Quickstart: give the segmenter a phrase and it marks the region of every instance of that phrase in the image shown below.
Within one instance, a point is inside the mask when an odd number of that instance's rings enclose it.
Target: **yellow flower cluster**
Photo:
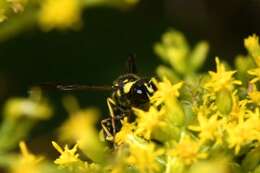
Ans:
[[[235,73],[235,71],[226,71],[225,68],[224,64],[221,64],[218,58],[216,58],[217,70],[216,72],[209,71],[210,79],[205,85],[205,89],[206,88],[211,91],[216,93],[219,91],[227,89],[228,90],[232,90],[234,84],[240,85],[241,83],[242,82],[238,80],[234,80],[234,78],[232,77]]]
[[[208,43],[204,41],[200,41],[192,50],[183,34],[180,32],[175,30],[171,30],[162,35],[162,42],[156,43],[154,48],[155,52],[162,60],[170,65],[170,67],[164,65],[160,65],[157,69],[157,74],[162,78],[166,77],[172,81],[176,81],[184,76],[190,76],[194,74],[194,72],[198,71],[201,67],[206,59],[209,48]]]
[[[183,136],[180,140],[174,147],[170,148],[168,152],[169,156],[179,158],[184,164],[189,165],[197,161],[197,159],[203,159],[207,158],[207,153],[205,152],[199,151],[201,150],[201,146],[200,143],[194,140],[192,140],[190,136]]]
[[[31,27],[35,27],[38,23],[40,29],[46,32],[54,29],[59,30],[66,30],[70,29],[79,30],[83,25],[84,20],[82,18],[83,13],[86,8],[99,7],[99,6],[106,7],[111,7],[119,9],[124,9],[135,6],[140,0],[0,0],[0,41],[3,41],[12,37]]]
[[[170,64],[165,73],[159,73],[161,80],[152,78],[156,90],[153,95],[149,97],[149,110],[144,110],[133,107],[131,110],[135,116],[134,120],[130,122],[126,117],[119,122],[121,126],[116,134],[112,142],[104,141],[104,134],[98,132],[98,120],[101,116],[99,111],[93,108],[80,108],[74,96],[64,99],[64,104],[69,114],[69,118],[62,123],[58,130],[58,137],[59,143],[64,143],[64,148],[56,142],[52,142],[53,147],[58,151],[59,156],[52,162],[46,157],[43,161],[42,157],[36,156],[29,152],[24,142],[20,143],[22,155],[11,155],[10,150],[15,148],[17,142],[26,136],[37,120],[49,118],[52,112],[46,100],[38,89],[34,90],[29,98],[15,99],[8,101],[5,107],[3,124],[0,129],[0,166],[4,165],[11,172],[16,173],[20,172],[87,173],[216,173],[260,173],[260,93],[259,88],[260,72],[260,46],[256,34],[244,40],[249,55],[243,55],[243,61],[248,57],[255,63],[244,74],[244,69],[229,70],[225,64],[216,57],[216,70],[205,73],[200,73],[196,70],[205,58],[206,50],[205,45],[192,51],[188,50],[188,45],[183,35],[175,31],[170,31],[165,34],[161,43],[157,43],[155,50],[165,60]],[[187,59],[192,59],[194,67],[187,71],[187,63]],[[176,61],[183,65],[182,69],[174,69]],[[243,74],[247,80],[239,80],[237,74]],[[177,77],[169,79],[169,77]]]
[[[44,0],[46,1],[42,3],[42,6],[39,15],[39,20],[40,24],[44,30],[49,30],[54,28],[58,28],[61,29],[75,26],[80,24],[80,19],[82,6],[83,7],[80,0],[54,0],[56,1],[50,0]]]

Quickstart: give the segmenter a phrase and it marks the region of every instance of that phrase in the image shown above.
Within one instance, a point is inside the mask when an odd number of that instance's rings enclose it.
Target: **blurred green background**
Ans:
[[[125,62],[129,53],[134,53],[138,56],[136,60],[140,75],[147,76],[153,76],[156,66],[161,63],[152,50],[155,42],[159,41],[162,34],[170,28],[174,28],[181,31],[186,35],[189,42],[193,44],[200,40],[208,40],[210,44],[210,53],[204,70],[214,67],[214,58],[216,55],[232,63],[234,56],[240,53],[245,53],[243,46],[243,39],[253,33],[259,34],[260,28],[260,0],[238,0],[222,1],[200,0],[141,0],[139,4],[133,8],[121,11],[117,9],[109,8],[93,8],[85,10],[83,15],[84,27],[78,31],[53,31],[45,33],[36,28],[28,30],[17,36],[0,43],[0,55],[1,59],[0,68],[0,102],[3,104],[6,99],[12,96],[26,96],[28,92],[29,87],[39,83],[60,81],[85,84],[111,84],[113,80],[125,71]],[[33,135],[35,136],[46,132],[57,126],[66,115],[65,111],[61,103],[61,98],[66,93],[56,92],[48,92],[46,93],[53,104],[55,109],[55,115],[52,121],[40,124],[34,131]],[[81,93],[73,93],[79,100],[81,107],[93,106],[101,108],[105,117],[107,113],[105,98],[111,93],[95,92],[83,92]]]

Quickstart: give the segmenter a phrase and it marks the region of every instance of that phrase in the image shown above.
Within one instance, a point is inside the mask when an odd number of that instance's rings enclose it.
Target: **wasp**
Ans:
[[[125,74],[121,75],[115,80],[111,86],[101,86],[81,85],[77,84],[69,85],[59,84],[53,85],[47,84],[46,86],[54,88],[63,91],[87,91],[91,90],[108,91],[112,92],[111,96],[107,98],[106,102],[109,110],[109,116],[101,121],[101,125],[104,137],[106,141],[113,143],[116,133],[119,132],[122,126],[121,122],[125,117],[129,122],[133,122],[135,120],[135,116],[132,110],[133,107],[144,110],[144,111],[148,111],[150,104],[150,98],[157,89],[155,85],[150,78],[144,78],[140,77],[137,73],[135,62],[135,55],[129,55],[127,62],[127,71]]]

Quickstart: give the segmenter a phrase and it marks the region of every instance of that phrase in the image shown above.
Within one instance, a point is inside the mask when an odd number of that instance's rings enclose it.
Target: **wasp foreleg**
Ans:
[[[113,107],[114,106],[116,105],[114,101],[115,100],[110,99],[112,98],[107,98],[107,104],[109,109],[109,113],[111,117],[112,128],[113,136],[114,136],[116,132],[115,121],[115,116],[114,112]]]
[[[104,133],[104,137],[107,141],[111,141],[111,143],[114,139],[113,133],[112,135],[108,128],[110,127],[108,127],[112,119],[111,118],[107,118],[101,121],[101,123],[102,129]]]

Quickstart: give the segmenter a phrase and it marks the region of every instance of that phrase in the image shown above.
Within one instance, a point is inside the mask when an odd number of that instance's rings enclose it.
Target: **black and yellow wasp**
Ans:
[[[107,98],[107,104],[109,111],[110,116],[102,120],[101,124],[104,136],[106,140],[113,143],[114,138],[116,133],[120,130],[122,125],[121,122],[127,116],[128,121],[132,123],[135,119],[132,109],[133,107],[141,109],[147,111],[150,106],[150,101],[149,99],[153,94],[156,90],[156,86],[154,84],[151,80],[146,78],[142,78],[138,76],[134,59],[134,55],[129,55],[127,63],[127,73],[120,76],[113,82],[112,86],[99,86],[81,85],[75,84],[71,85],[57,84],[53,84],[41,85],[44,86],[63,91],[86,91],[93,90],[108,91],[112,91],[112,96]]]

